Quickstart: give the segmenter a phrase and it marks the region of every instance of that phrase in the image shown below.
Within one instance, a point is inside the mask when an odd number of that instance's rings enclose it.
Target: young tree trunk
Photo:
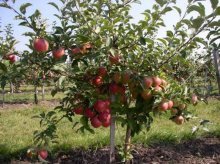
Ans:
[[[217,49],[216,48],[213,52],[215,66],[216,68],[216,75],[218,87],[219,93],[220,95],[220,61],[219,50]]]
[[[10,93],[14,93],[14,86],[12,82],[10,82]]]
[[[128,126],[127,126],[125,139],[124,152],[126,159],[125,163],[128,164],[130,164],[131,163],[131,159],[127,159],[127,157],[130,153],[131,145],[131,128]]]
[[[110,133],[110,164],[115,163],[115,115],[113,114],[111,114],[111,118]]]
[[[44,102],[45,98],[45,89],[44,82],[43,80],[42,87],[42,99]]]
[[[38,95],[37,91],[38,93],[37,89],[37,85],[35,83],[34,88],[34,103],[37,104],[38,104],[38,100],[37,93]]]
[[[4,107],[5,97],[5,89],[3,87],[2,92],[2,109]]]

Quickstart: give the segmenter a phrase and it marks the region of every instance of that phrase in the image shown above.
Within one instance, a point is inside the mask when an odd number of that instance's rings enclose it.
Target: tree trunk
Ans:
[[[130,164],[132,162],[131,159],[127,158],[130,153],[131,145],[131,129],[127,124],[127,127],[125,139],[124,152],[124,156],[125,154],[126,159],[125,163],[128,164]]]
[[[111,114],[111,118],[110,133],[110,164],[115,163],[115,115],[113,114]]]
[[[34,103],[37,104],[38,104],[38,100],[37,93],[38,95],[37,87],[38,86],[34,85]]]
[[[218,87],[219,93],[220,95],[220,58],[218,50],[215,49],[213,52],[215,66],[216,68],[216,74]]]
[[[2,109],[4,107],[5,97],[5,89],[3,87],[2,92]]]
[[[42,87],[42,99],[44,102],[45,98],[45,89],[44,82],[43,80]]]
[[[14,93],[14,86],[12,82],[10,82],[10,93]]]

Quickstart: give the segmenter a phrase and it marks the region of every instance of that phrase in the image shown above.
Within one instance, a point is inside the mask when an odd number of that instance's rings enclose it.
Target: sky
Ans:
[[[1,23],[2,27],[3,27],[8,24],[12,24],[14,30],[14,34],[15,38],[20,42],[15,46],[16,50],[21,51],[22,51],[28,48],[24,45],[27,43],[28,39],[27,37],[21,35],[28,30],[27,29],[27,28],[17,25],[21,22],[20,21],[14,19],[15,15],[16,14],[12,11],[4,8],[0,8],[0,13]],[[37,9],[41,10],[42,16],[42,17],[48,19],[48,24],[52,24],[52,23],[55,19],[56,18],[52,15],[57,12],[56,11],[51,5],[48,5],[48,2],[54,2],[58,4],[59,4],[59,0],[16,0],[16,3],[12,5],[15,9],[19,10],[19,6],[24,3],[32,3],[32,6],[27,9],[28,16],[32,13]],[[132,7],[130,14],[134,18],[134,22],[137,22],[143,18],[142,12],[147,9],[151,9],[152,7],[155,2],[154,0],[141,0],[141,4],[133,4]],[[169,13],[164,17],[166,28],[164,28],[159,30],[159,35],[161,36],[165,36],[166,32],[166,30],[172,29],[172,26],[179,20],[179,16],[177,12],[173,11]],[[185,6],[186,8],[187,0],[177,0],[177,6],[184,10]],[[211,13],[211,8],[209,0],[206,0],[206,2],[203,2],[206,8],[207,13]]]

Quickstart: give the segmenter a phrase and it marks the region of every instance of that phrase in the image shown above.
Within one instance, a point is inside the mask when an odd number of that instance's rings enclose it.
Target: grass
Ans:
[[[156,117],[149,132],[144,132],[138,135],[133,138],[132,142],[136,144],[142,144],[147,145],[156,144],[160,143],[167,144],[179,143],[180,141],[192,139],[198,137],[209,134],[213,134],[220,137],[220,121],[219,117],[220,113],[220,101],[215,100],[211,100],[209,104],[207,105],[203,103],[198,104],[198,106],[194,107],[191,106],[190,109],[198,117],[180,126],[175,124],[168,119],[168,115],[163,115],[159,117]],[[39,124],[39,120],[30,118],[33,116],[47,110],[47,109],[41,106],[35,106],[30,109],[21,109],[15,110],[11,109],[7,110],[0,110],[0,159],[6,159],[17,158],[21,154],[27,151],[27,149],[33,146],[33,131],[40,129]],[[51,145],[48,149],[54,153],[58,151],[67,151],[73,148],[82,148],[86,149],[90,147],[96,148],[105,146],[109,144],[109,129],[99,128],[94,135],[87,132],[86,134],[76,133],[72,128],[72,124],[66,120],[63,120],[58,126],[58,136],[59,134],[58,144]],[[213,124],[209,126],[209,133],[201,130],[194,136],[191,132],[193,126],[198,125],[201,119],[205,119],[209,120],[213,122]],[[116,144],[119,145],[123,142],[124,134],[124,130],[117,124],[116,139]]]
[[[5,96],[5,102],[8,103],[22,103],[23,101],[23,103],[27,102],[25,103],[33,102],[34,100],[34,94],[33,90],[29,92],[13,93],[6,93]],[[48,90],[46,91],[45,92],[45,100],[59,100],[63,98],[64,96],[64,94],[60,92],[59,92],[53,97],[52,98],[51,92],[52,91]],[[38,96],[38,100],[42,100],[42,95],[39,89]],[[0,102],[2,99],[2,94],[0,94]]]

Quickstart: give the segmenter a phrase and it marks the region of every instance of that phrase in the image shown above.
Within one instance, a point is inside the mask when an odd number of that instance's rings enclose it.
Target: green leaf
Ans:
[[[56,89],[53,89],[51,92],[52,97],[54,97],[56,95],[57,91]]]
[[[220,6],[216,8],[215,13],[216,15],[220,15]]]
[[[220,40],[220,36],[216,36],[218,37],[212,39],[209,44],[211,45],[212,44],[217,40]]]
[[[188,26],[188,28],[191,28],[192,26],[192,22],[191,21],[187,19],[183,19],[182,22]]]
[[[5,79],[1,80],[1,88],[4,89],[7,83],[6,84],[7,79],[3,78]]]
[[[179,13],[180,16],[182,12],[180,8],[176,6],[172,7]]]
[[[205,16],[205,10],[204,6],[200,3],[200,5],[199,6],[195,5],[190,6],[187,11],[189,13],[193,12],[194,11],[198,12],[200,15],[201,16]]]
[[[4,64],[0,62],[0,69],[5,72],[7,72],[7,66]]]
[[[167,3],[163,0],[155,0],[161,7],[165,5]]]
[[[193,27],[193,28],[198,29],[201,27],[204,21],[204,19],[200,17],[197,18],[193,20],[192,19]]]
[[[215,32],[217,31],[210,31],[206,37],[208,39],[210,39],[211,36],[217,33]]]
[[[10,8],[10,7],[5,3],[0,3],[0,7],[7,8],[11,9]]]
[[[24,22],[19,23],[20,26],[24,26],[29,27],[29,24],[28,23],[24,21]]]
[[[196,37],[192,40],[195,41],[204,45],[206,44],[206,43],[204,39],[199,37]]]
[[[154,41],[153,40],[149,38],[145,38],[146,43],[153,44],[154,44]]]
[[[164,8],[164,9],[161,13],[161,14],[165,14],[170,11],[172,11],[172,8],[171,7],[168,7]]]
[[[59,11],[59,7],[57,6],[58,5],[53,2],[49,2],[48,4],[52,5],[54,7]]]
[[[219,1],[218,3],[218,0],[209,0],[211,1],[211,5],[214,10],[218,5]]]
[[[58,81],[59,86],[61,86],[66,78],[66,76],[61,76]]]
[[[169,37],[173,37],[173,35],[174,35],[172,31],[168,30],[170,31],[167,31],[167,36]]]
[[[211,28],[216,27],[220,27],[220,22],[219,21],[215,21],[211,23],[210,22],[209,27],[213,27]]]
[[[167,41],[164,39],[160,38],[156,39],[161,42],[166,46],[167,46]]]
[[[26,4],[22,4],[20,7],[20,12],[23,14],[27,13],[26,12],[27,7],[31,6],[33,4],[29,3],[24,3]]]
[[[146,45],[146,41],[144,37],[140,37],[140,39],[139,39],[141,44],[144,45]]]
[[[83,115],[80,119],[80,123],[84,126],[87,126],[88,124],[88,118],[84,116]]]
[[[112,41],[111,37],[107,37],[106,42],[106,46],[109,47],[111,46],[112,42]]]

